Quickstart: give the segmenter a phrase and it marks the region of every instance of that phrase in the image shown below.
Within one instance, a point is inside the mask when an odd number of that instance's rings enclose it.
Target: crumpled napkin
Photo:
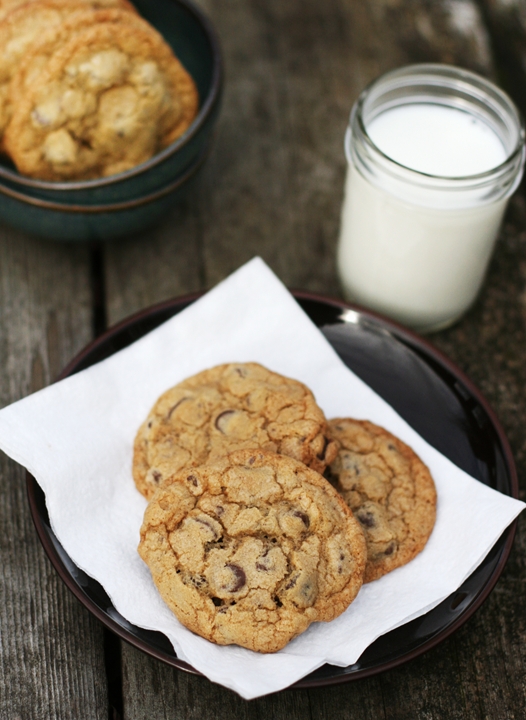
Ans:
[[[450,595],[484,558],[501,534],[526,505],[495,491],[473,479],[429,445],[377,395],[345,366],[323,336],[262,260],[256,257],[188,308],[134,344],[97,365],[38,392],[0,411],[0,447],[33,474],[45,493],[53,531],[75,564],[103,585],[117,610],[133,624],[165,633],[179,656],[210,678],[249,699],[283,689],[325,663],[344,666],[355,663],[366,647],[382,634],[428,611]],[[257,361],[279,373],[299,379],[311,388],[327,417],[346,416],[368,419],[385,427],[412,446],[432,471],[438,491],[437,523],[425,550],[413,562],[362,588],[355,602],[336,621],[314,624],[279,653],[264,655],[234,646],[219,647],[191,633],[178,622],[159,597],[148,569],[136,552],[146,500],[136,491],[131,474],[132,446],[137,429],[160,393],[187,377],[219,363]]]

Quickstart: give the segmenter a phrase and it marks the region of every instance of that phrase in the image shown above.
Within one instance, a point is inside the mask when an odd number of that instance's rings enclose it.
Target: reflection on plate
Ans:
[[[518,498],[518,483],[512,455],[502,429],[486,401],[468,379],[446,358],[422,339],[394,323],[359,308],[312,294],[296,292],[296,299],[348,366],[380,395],[433,446],[473,477],[507,495]],[[406,662],[438,644],[464,623],[486,599],[500,576],[511,549],[516,525],[514,522],[503,534],[484,561],[457,591],[428,613],[382,636],[367,648],[357,663],[344,668],[325,665],[292,686],[301,688],[333,684],[373,675]],[[29,473],[27,479],[31,512],[42,544],[59,574],[79,600],[107,627],[129,643],[177,668],[196,673],[192,667],[178,659],[165,635],[133,626],[116,611],[101,585],[77,568],[65,552],[51,530],[43,492]],[[169,301],[139,313],[111,329],[91,344],[70,363],[60,377],[66,377],[108,357],[144,335],[192,303],[199,294]]]

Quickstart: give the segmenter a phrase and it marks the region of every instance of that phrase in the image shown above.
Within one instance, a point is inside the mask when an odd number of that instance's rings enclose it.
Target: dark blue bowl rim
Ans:
[[[192,0],[170,0],[182,6],[195,16],[196,20],[201,24],[211,46],[213,61],[212,80],[210,90],[195,119],[186,132],[166,148],[148,160],[122,173],[103,178],[82,181],[60,182],[40,180],[23,176],[15,170],[11,170],[0,164],[0,177],[17,184],[38,189],[65,192],[76,190],[90,190],[116,184],[143,173],[163,162],[191,141],[204,125],[212,114],[220,100],[224,81],[224,67],[221,48],[218,35],[211,21]]]
[[[116,203],[93,205],[65,204],[29,196],[5,186],[0,181],[0,193],[25,204],[44,210],[66,213],[79,214],[98,214],[112,212],[122,212],[134,209],[156,201],[172,193],[187,182],[197,171],[205,161],[211,149],[211,141],[209,141],[189,166],[175,179],[152,193],[133,199]]]

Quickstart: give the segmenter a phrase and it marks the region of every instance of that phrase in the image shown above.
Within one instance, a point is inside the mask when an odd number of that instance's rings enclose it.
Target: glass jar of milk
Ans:
[[[338,250],[338,268],[346,297],[394,318],[424,333],[451,325],[471,306],[481,286],[508,200],[521,180],[524,161],[524,129],[519,113],[510,98],[490,82],[470,72],[450,66],[427,64],[409,66],[390,72],[372,83],[361,95],[353,108],[345,140],[348,168]]]

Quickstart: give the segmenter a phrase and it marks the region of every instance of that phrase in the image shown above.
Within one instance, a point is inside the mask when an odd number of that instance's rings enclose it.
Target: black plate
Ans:
[[[347,365],[380,395],[431,444],[458,466],[483,483],[513,497],[518,498],[518,481],[510,448],[500,425],[485,399],[462,372],[427,342],[396,324],[367,311],[341,302],[303,292],[295,292],[295,298],[324,334]],[[511,549],[516,527],[514,522],[505,532],[482,563],[457,591],[428,613],[382,636],[367,648],[356,664],[343,668],[325,665],[291,686],[301,688],[333,684],[370,676],[406,662],[438,644],[464,623],[486,599],[500,576]],[[117,612],[101,585],[76,567],[59,543],[51,530],[43,492],[33,477],[28,474],[27,485],[32,516],[41,541],[56,570],[78,599],[106,626],[123,639],[151,655],[180,669],[198,674],[194,668],[177,658],[171,645],[164,635],[134,626]],[[111,329],[91,344],[68,365],[59,379],[75,373],[119,351],[185,308],[200,295],[192,295],[166,302],[135,315]]]

